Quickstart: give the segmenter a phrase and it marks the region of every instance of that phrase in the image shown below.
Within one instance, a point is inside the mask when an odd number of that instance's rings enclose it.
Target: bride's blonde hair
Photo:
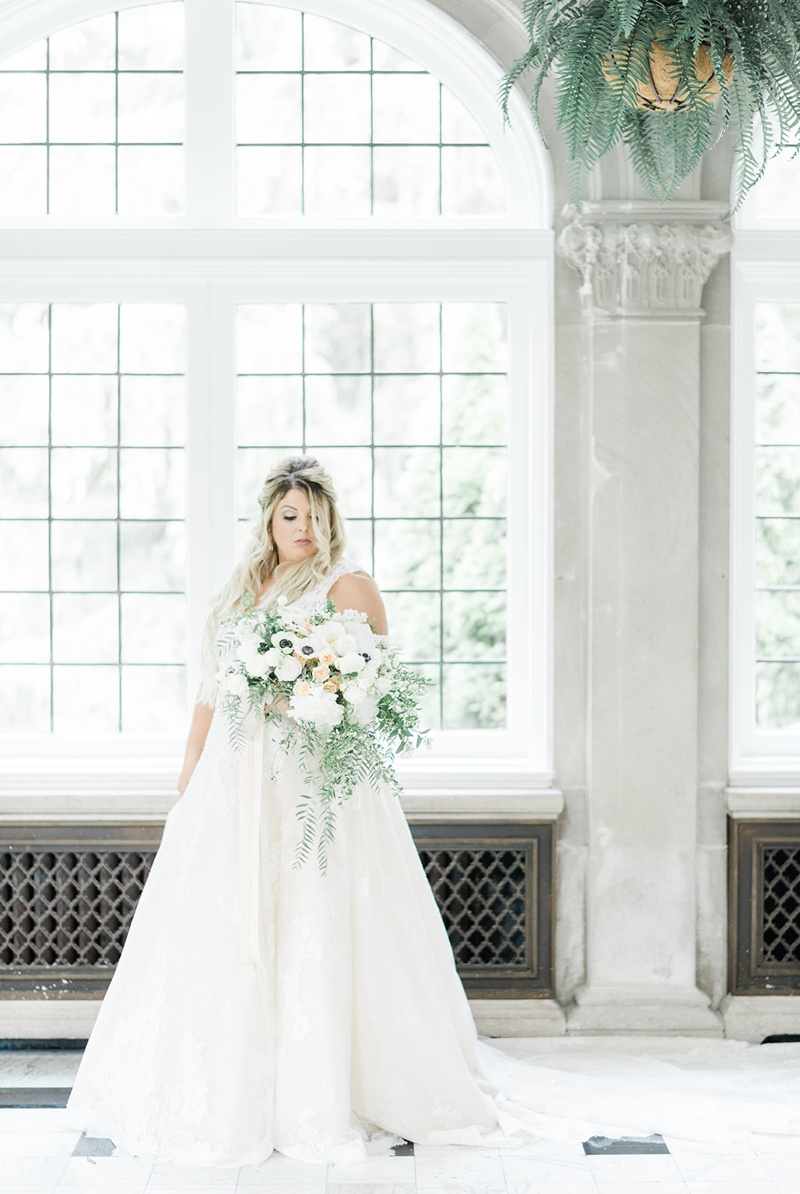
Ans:
[[[218,664],[215,651],[215,641],[221,619],[236,608],[246,593],[257,599],[266,580],[275,573],[275,579],[264,600],[264,604],[274,603],[281,594],[291,603],[323,580],[343,554],[345,546],[345,533],[331,476],[315,457],[295,456],[282,459],[265,478],[258,497],[259,510],[249,523],[243,555],[227,582],[211,596],[208,603],[201,647],[201,683],[196,699],[213,705],[216,696]],[[272,519],[279,501],[292,489],[302,489],[308,498],[316,551],[298,563],[279,563],[278,554],[272,535]]]

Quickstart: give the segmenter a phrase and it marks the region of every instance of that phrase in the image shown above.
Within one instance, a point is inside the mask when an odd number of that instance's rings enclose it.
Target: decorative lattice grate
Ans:
[[[157,852],[162,827],[154,823],[115,825],[16,825],[0,829],[0,993],[16,991],[56,997],[102,995],[119,959],[138,901]],[[552,978],[552,825],[411,824],[412,834],[451,940],[459,972],[470,994],[549,994]]]
[[[786,846],[765,846],[763,854],[763,950],[762,962],[767,963],[800,963],[800,845],[793,848]]]
[[[150,851],[21,849],[0,851],[0,965],[7,967],[114,967],[119,957],[135,908],[155,854]]]
[[[459,966],[466,969],[474,967],[516,967],[524,970],[530,967],[527,900],[528,872],[525,847],[494,849],[420,849],[420,857],[437,900]]]
[[[729,822],[729,916],[730,948],[729,960],[730,990],[735,994],[800,994],[800,821],[758,820],[731,818]]]

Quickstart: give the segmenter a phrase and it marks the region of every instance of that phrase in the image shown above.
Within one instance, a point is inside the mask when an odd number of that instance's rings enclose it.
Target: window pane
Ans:
[[[24,665],[0,665],[0,722],[8,733],[40,733],[49,731],[51,720],[50,710],[51,678],[50,666],[45,665],[34,665],[29,663]]]
[[[484,729],[505,725],[506,547],[507,393],[505,311],[496,303],[385,303],[240,304],[236,314],[238,497],[239,518],[251,517],[264,476],[287,455],[306,453],[316,456],[333,477],[348,536],[348,554],[374,573],[384,594],[390,626],[407,659],[429,665],[437,686],[424,700],[433,725],[447,729],[478,726],[478,718],[485,717]],[[489,660],[486,700],[469,703],[453,689],[464,677],[455,660]],[[443,350],[453,374],[440,373]],[[280,363],[288,372],[265,374]],[[495,372],[468,372],[475,366]]]
[[[328,18],[239,0],[236,5],[236,209],[240,215],[385,216],[408,218],[501,213],[506,209],[500,168],[483,132],[455,97],[436,78],[386,44]],[[252,147],[271,147],[280,143],[303,146],[302,155],[262,150],[252,153]]]
[[[28,519],[23,521],[0,520],[0,590],[47,590],[49,586],[48,551],[48,526],[46,522],[40,522]]]
[[[57,376],[52,377],[51,408],[51,432],[53,445],[107,445],[116,444],[118,437],[118,383],[116,377],[81,376]]]
[[[69,594],[55,594],[52,601],[53,619],[53,658],[56,663],[116,663],[119,656],[119,600],[117,595],[94,595],[83,593],[77,595]]]
[[[184,131],[183,55],[184,21],[182,2],[152,4],[92,18],[65,29],[0,63],[0,216],[168,216],[183,211],[184,168],[182,146]]]
[[[755,561],[756,565],[755,624],[756,720],[760,728],[776,730],[797,730],[800,726],[800,589],[800,417],[797,406],[800,395],[800,353],[796,344],[800,326],[800,303],[757,303],[756,312],[755,458]]]
[[[54,71],[113,71],[115,67],[116,35],[116,15],[111,13],[85,21],[54,34],[49,39],[50,69]],[[46,65],[46,54],[39,65],[42,70]]]
[[[16,446],[29,445],[48,445],[48,377],[5,375],[0,381],[0,445]]]
[[[167,724],[166,703],[174,699],[173,724],[184,718],[186,632],[185,597],[186,551],[184,518],[186,313],[183,305],[145,303],[21,303],[0,305],[0,366],[6,446],[0,449],[0,486],[4,495],[0,516],[0,663],[9,665],[0,676],[0,709],[13,682],[20,690],[20,709],[2,725],[38,732],[109,733],[121,730],[119,691],[122,660],[170,666],[172,679],[154,698],[163,715],[157,733]]]
[[[469,664],[446,665],[443,669],[443,695],[444,723],[447,728],[455,729],[502,728],[506,723],[506,668],[504,664]]]
[[[81,734],[113,733],[119,726],[119,675],[117,667],[100,665],[87,666],[75,665],[53,667],[53,728],[56,733]]]

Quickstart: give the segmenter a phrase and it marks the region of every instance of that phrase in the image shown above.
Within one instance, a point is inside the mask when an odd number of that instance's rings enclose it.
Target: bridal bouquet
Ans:
[[[216,643],[223,662],[217,675],[221,689],[221,710],[228,723],[229,742],[236,751],[244,747],[247,736],[244,723],[251,709],[268,721],[281,721],[280,703],[291,722],[282,745],[299,744],[301,765],[314,782],[312,791],[303,793],[296,813],[304,828],[296,849],[295,867],[306,861],[318,829],[317,845],[318,863],[323,874],[327,868],[327,849],[335,837],[336,807],[344,804],[358,782],[368,779],[377,790],[383,782],[398,796],[403,792],[394,770],[395,753],[409,755],[421,745],[431,745],[426,731],[419,730],[419,696],[431,682],[399,660],[397,648],[371,629],[365,613],[350,609],[340,612],[330,599],[318,604],[307,619],[295,620],[285,611],[286,597],[278,597],[277,608],[259,608],[251,595],[244,596],[243,609],[223,620]]]

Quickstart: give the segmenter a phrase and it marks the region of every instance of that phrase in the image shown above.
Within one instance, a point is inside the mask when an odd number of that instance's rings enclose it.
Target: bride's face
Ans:
[[[298,563],[312,554],[315,549],[314,533],[311,520],[309,499],[303,489],[290,489],[279,502],[274,512],[271,527],[273,538],[277,548],[280,563]]]

